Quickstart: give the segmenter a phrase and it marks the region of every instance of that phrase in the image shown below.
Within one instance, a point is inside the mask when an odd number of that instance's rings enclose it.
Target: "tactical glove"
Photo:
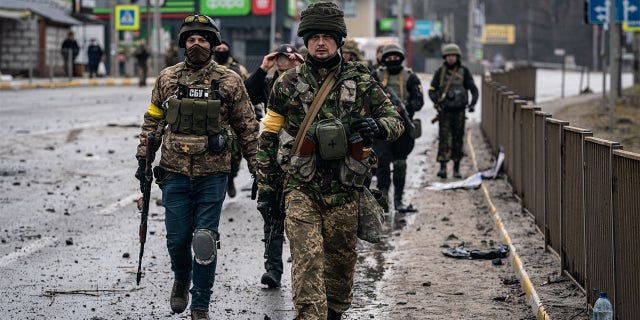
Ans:
[[[142,158],[138,160],[138,167],[135,174],[135,178],[139,179],[140,185],[140,191],[144,193],[145,170],[146,166],[146,159]]]
[[[354,121],[351,126],[351,130],[357,131],[364,136],[374,138],[384,138],[385,132],[374,119],[370,118],[362,118]]]

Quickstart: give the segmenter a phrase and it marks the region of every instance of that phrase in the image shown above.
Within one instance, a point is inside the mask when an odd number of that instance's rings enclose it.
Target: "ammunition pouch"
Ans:
[[[312,147],[311,152],[303,154],[292,155],[291,152],[292,146],[296,138],[283,129],[279,133],[279,142],[276,160],[282,169],[293,177],[303,182],[309,182],[315,175],[317,163],[316,162],[316,155]]]
[[[409,133],[410,137],[414,139],[415,139],[419,138],[422,134],[421,121],[420,119],[413,119],[412,122],[414,126],[414,127]]]
[[[178,153],[188,154],[192,155],[201,154],[208,150],[208,136],[201,136],[182,134],[173,134],[170,139],[169,144],[173,150]]]
[[[363,159],[359,160],[354,159],[351,155],[347,155],[344,160],[340,162],[339,171],[339,179],[342,184],[346,186],[355,187],[362,187],[369,173],[370,166],[368,158]]]
[[[186,98],[180,99],[172,97],[168,99],[167,105],[166,120],[172,132],[181,134],[204,135],[215,135],[222,131],[220,119],[221,100],[197,100]]]
[[[348,146],[345,129],[340,119],[334,118],[327,118],[319,121],[315,126],[315,135],[317,139],[317,143],[320,157],[324,160],[336,160],[343,159],[347,154],[347,150]]]

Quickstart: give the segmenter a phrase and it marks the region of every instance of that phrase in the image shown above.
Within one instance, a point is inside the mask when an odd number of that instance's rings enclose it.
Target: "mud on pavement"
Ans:
[[[424,180],[416,189],[411,201],[419,212],[402,217],[397,216],[386,226],[392,229],[384,245],[362,247],[359,270],[369,275],[370,281],[378,275],[379,281],[369,293],[366,284],[356,283],[355,302],[348,319],[536,319],[535,312],[525,300],[525,296],[508,257],[499,261],[455,259],[443,255],[441,250],[463,244],[467,250],[489,250],[502,243],[502,238],[495,224],[481,189],[432,191],[425,188],[431,183],[439,180],[436,165],[437,141],[433,141],[424,150],[414,149],[414,155],[422,158],[423,167],[414,169],[424,171]],[[584,292],[560,272],[559,258],[554,254],[544,250],[544,238],[536,229],[532,216],[523,212],[505,177],[483,181],[501,217],[507,231],[543,305],[551,319],[589,319]],[[477,124],[473,122],[468,130],[480,170],[491,168],[494,159]],[[465,157],[461,163],[461,172],[465,178],[474,173],[472,160],[469,156],[469,146],[465,143]],[[383,260],[378,270],[366,261]]]

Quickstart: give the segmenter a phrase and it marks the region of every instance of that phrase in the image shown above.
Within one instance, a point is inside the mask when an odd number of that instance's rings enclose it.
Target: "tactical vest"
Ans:
[[[383,81],[382,86],[385,88],[389,87],[398,95],[405,105],[409,105],[410,99],[410,95],[406,89],[406,83],[413,71],[409,68],[403,68],[401,72],[396,75],[391,75],[384,66],[378,69],[378,73],[383,76]]]
[[[459,66],[455,71],[447,69],[445,65],[441,68],[440,81],[440,89],[443,94],[449,80],[452,76],[454,77],[448,90],[445,94],[444,98],[441,103],[445,108],[452,109],[464,109],[468,102],[468,93],[464,86],[465,69]]]
[[[186,76],[182,69],[178,69],[178,82],[179,92],[167,100],[166,120],[170,128],[173,133],[202,136],[207,135],[213,135],[221,133],[222,129],[220,116],[222,103],[222,96],[218,90],[219,80],[224,73],[224,67],[217,66],[212,70],[207,70],[206,73],[212,73],[211,77],[206,75],[203,77],[211,81],[200,81],[196,84],[186,85]]]
[[[293,154],[291,149],[295,138],[284,129],[279,132],[279,145],[276,160],[284,171],[302,182],[310,182],[315,175],[317,168],[325,168],[329,167],[338,170],[339,181],[344,185],[349,186],[362,187],[370,168],[369,157],[370,147],[364,147],[359,133],[350,131],[351,116],[348,111],[354,107],[356,99],[356,80],[349,79],[345,80],[339,79],[333,91],[338,101],[334,104],[335,108],[330,117],[325,114],[321,120],[315,120],[308,130],[302,143],[300,154]],[[310,87],[299,66],[296,67],[297,79],[295,90],[290,97],[291,104],[301,104],[306,114],[315,98],[314,93],[309,91]]]

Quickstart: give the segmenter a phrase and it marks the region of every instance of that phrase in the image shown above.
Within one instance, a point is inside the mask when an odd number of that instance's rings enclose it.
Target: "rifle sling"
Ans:
[[[444,99],[449,90],[453,80],[457,74],[457,68],[451,72],[451,76],[450,77],[447,81],[445,88],[440,98],[440,100]],[[442,69],[443,72],[441,76],[441,83],[442,85],[442,81],[446,72],[448,72],[447,68],[443,66]]]

